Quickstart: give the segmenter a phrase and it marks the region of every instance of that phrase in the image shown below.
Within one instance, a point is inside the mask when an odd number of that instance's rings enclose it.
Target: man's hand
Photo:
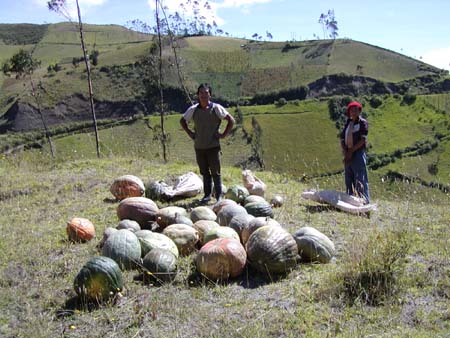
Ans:
[[[350,163],[352,158],[353,152],[353,148],[349,148],[345,151],[344,156],[344,163],[346,164]]]

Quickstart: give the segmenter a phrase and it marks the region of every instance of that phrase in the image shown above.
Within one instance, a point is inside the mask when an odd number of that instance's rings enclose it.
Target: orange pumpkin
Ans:
[[[92,222],[85,218],[74,217],[67,224],[66,230],[69,240],[76,242],[85,242],[91,240],[95,235],[95,228]]]
[[[122,200],[129,197],[139,197],[144,196],[145,188],[144,184],[141,179],[133,175],[125,175],[115,179],[110,188],[110,191],[114,196],[117,200]]]

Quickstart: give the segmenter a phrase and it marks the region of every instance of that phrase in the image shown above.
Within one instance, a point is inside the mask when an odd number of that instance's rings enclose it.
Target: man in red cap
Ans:
[[[366,147],[368,131],[368,122],[363,118],[360,115],[362,111],[362,105],[356,101],[348,103],[347,110],[348,119],[345,126],[340,135],[342,149],[344,154],[345,178],[346,192],[351,195],[355,195],[364,198],[368,204],[369,202],[369,191],[367,169]]]

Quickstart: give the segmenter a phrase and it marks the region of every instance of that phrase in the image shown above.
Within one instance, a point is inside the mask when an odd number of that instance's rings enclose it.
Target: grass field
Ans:
[[[139,337],[272,337],[276,336],[341,337],[388,336],[411,337],[446,337],[450,329],[448,301],[450,296],[448,223],[449,219],[449,196],[438,191],[413,184],[381,181],[379,176],[371,172],[372,197],[379,209],[369,218],[351,215],[300,199],[300,192],[313,187],[333,188],[342,186],[342,176],[336,176],[302,183],[288,175],[280,175],[266,170],[257,174],[267,185],[266,197],[281,193],[285,199],[284,205],[275,211],[274,217],[290,233],[303,226],[312,226],[329,236],[336,246],[336,258],[329,264],[300,264],[286,276],[269,278],[247,267],[242,276],[224,283],[211,283],[198,277],[192,264],[195,254],[178,259],[178,276],[173,282],[162,286],[144,283],[138,270],[124,271],[125,287],[120,298],[99,306],[79,304],[73,289],[73,280],[85,262],[98,253],[96,246],[105,228],[119,223],[116,214],[117,202],[112,201],[109,187],[115,177],[132,173],[146,181],[197,170],[194,165],[174,162],[164,165],[159,161],[114,155],[101,160],[79,159],[56,163],[33,163],[17,158],[0,159],[0,208],[0,221],[2,233],[0,237],[0,335],[4,337]],[[96,225],[97,238],[85,244],[74,244],[66,241],[65,224],[74,216],[86,217]],[[351,297],[344,286],[368,274],[372,274],[375,284],[362,284],[360,297]],[[238,168],[224,167],[224,185],[242,183]],[[364,297],[375,297],[372,289],[382,276],[386,277],[376,296],[380,301],[377,305],[368,305]],[[193,198],[170,204],[190,207]],[[158,202],[160,208],[168,204]]]

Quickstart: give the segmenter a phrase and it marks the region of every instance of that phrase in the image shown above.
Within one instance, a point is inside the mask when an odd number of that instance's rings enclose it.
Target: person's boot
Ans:
[[[205,204],[207,204],[211,199],[212,184],[212,180],[211,176],[203,176],[203,184],[204,196],[200,201],[200,203]]]
[[[215,197],[217,201],[220,201],[222,198],[222,185],[221,176],[219,175],[217,176],[213,176],[215,193]]]

